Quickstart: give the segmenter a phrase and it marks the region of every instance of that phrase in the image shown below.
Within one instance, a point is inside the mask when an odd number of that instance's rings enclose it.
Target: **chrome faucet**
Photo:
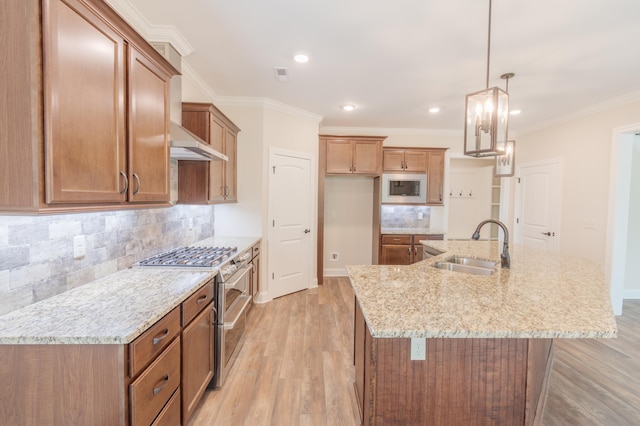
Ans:
[[[477,227],[471,238],[474,240],[479,240],[480,236],[480,231],[483,226],[488,223],[492,223],[496,224],[502,228],[504,234],[504,238],[503,251],[500,256],[501,260],[501,268],[510,268],[510,256],[508,251],[508,247],[509,235],[507,227],[501,222],[497,220],[492,219],[488,219],[481,222]]]

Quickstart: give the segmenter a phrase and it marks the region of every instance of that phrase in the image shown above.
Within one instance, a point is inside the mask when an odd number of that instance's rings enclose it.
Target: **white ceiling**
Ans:
[[[194,49],[185,59],[218,96],[267,98],[324,116],[323,126],[462,130],[465,95],[485,88],[488,11],[488,0],[127,0],[153,25],[173,25]],[[622,97],[640,98],[640,0],[493,0],[490,86],[504,87],[503,73],[513,72],[517,75],[509,84],[511,109],[521,109],[523,114],[510,118],[510,132],[524,131]],[[273,69],[288,66],[289,82],[277,82]],[[312,56],[308,64],[296,64],[292,55],[302,51]],[[345,103],[357,104],[357,110],[348,114],[338,108]],[[426,111],[434,105],[442,110],[436,116]]]

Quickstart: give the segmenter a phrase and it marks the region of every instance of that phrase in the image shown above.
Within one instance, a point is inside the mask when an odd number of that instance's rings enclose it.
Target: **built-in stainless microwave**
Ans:
[[[382,186],[381,193],[382,203],[409,204],[426,204],[427,198],[427,174],[417,174],[400,173],[396,174],[382,174]]]

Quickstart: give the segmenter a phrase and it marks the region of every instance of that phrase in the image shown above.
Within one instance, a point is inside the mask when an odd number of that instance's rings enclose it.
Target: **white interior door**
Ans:
[[[561,160],[553,159],[545,162],[526,164],[518,167],[516,186],[515,242],[531,247],[553,251],[559,251],[559,232],[561,209]]]
[[[302,154],[290,154],[271,152],[270,177],[270,247],[269,256],[270,274],[269,297],[275,298],[311,287],[311,272],[313,264],[312,248],[312,230],[314,190],[313,192],[311,160]]]

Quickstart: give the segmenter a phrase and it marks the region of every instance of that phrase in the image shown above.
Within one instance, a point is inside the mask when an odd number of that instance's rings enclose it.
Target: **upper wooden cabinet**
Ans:
[[[428,185],[427,200],[427,204],[443,204],[444,164],[444,160],[445,154],[444,150],[429,150],[428,171],[428,176],[427,187]]]
[[[210,144],[216,150],[228,156],[228,162],[218,161],[180,161],[178,171],[178,183],[179,187],[178,202],[190,204],[207,204],[237,202],[237,135],[240,129],[218,109],[214,105],[207,103],[182,103],[182,122],[183,126]]]
[[[380,175],[382,168],[382,142],[385,138],[375,137],[367,137],[351,136],[347,137],[325,136],[320,135],[320,150],[324,150],[325,166],[324,172],[329,175],[344,174],[373,175]]]
[[[426,173],[428,169],[428,164],[429,152],[425,150],[415,149],[399,149],[383,148],[383,171],[386,172]]]
[[[169,205],[169,80],[177,71],[102,0],[29,0],[22,2],[4,2],[0,8],[8,24],[0,26],[0,48],[13,58],[0,69],[0,119],[8,125],[0,126],[0,136],[4,151],[0,159],[0,178],[3,183],[0,193],[0,210],[7,212],[46,212],[117,208],[139,204]]]

